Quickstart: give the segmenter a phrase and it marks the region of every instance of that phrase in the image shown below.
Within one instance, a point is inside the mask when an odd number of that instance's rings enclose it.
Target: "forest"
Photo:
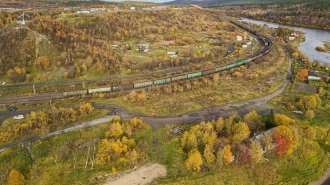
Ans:
[[[171,8],[165,11],[140,11],[132,12],[122,11],[115,13],[105,13],[86,15],[81,15],[69,12],[64,14],[57,10],[46,12],[29,12],[26,26],[16,24],[17,18],[22,12],[0,12],[0,29],[3,30],[0,35],[1,39],[10,40],[6,43],[1,43],[0,48],[4,51],[0,55],[1,70],[0,75],[3,80],[14,83],[25,82],[61,80],[79,78],[95,78],[112,76],[120,74],[130,74],[161,70],[176,67],[200,64],[204,61],[213,61],[219,63],[226,49],[225,42],[231,41],[237,47],[242,43],[234,42],[234,31],[240,32],[222,20],[218,11],[203,11],[193,8],[175,10]],[[215,39],[218,34],[228,41],[214,41],[213,43],[205,41],[205,37]],[[147,52],[140,48],[141,43],[150,47]],[[175,51],[178,57],[170,57],[167,52]]]
[[[309,1],[302,1],[299,0],[295,1],[282,1],[274,3],[256,4],[244,4],[229,6],[225,6],[217,7],[225,12],[234,16],[238,16],[267,21],[274,22],[282,24],[292,25],[315,28],[322,29],[330,30],[330,12],[330,5],[329,1],[325,0]]]

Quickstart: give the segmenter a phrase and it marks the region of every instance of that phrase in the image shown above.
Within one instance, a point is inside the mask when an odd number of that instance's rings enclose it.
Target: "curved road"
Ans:
[[[253,110],[263,110],[275,108],[270,105],[266,102],[282,93],[290,82],[291,72],[291,60],[289,60],[288,67],[288,77],[284,84],[277,90],[273,93],[266,96],[244,101],[232,103],[220,106],[210,107],[199,110],[194,112],[193,116],[190,115],[193,113],[184,114],[179,116],[165,117],[153,117],[130,113],[123,108],[119,106],[106,104],[95,104],[94,106],[97,108],[106,108],[112,110],[112,114],[92,121],[85,122],[49,133],[47,137],[83,128],[96,125],[107,122],[115,115],[119,115],[124,119],[129,119],[135,117],[140,118],[151,125],[155,129],[163,127],[167,124],[179,124],[198,123],[202,121],[207,121],[214,120],[220,117],[228,117],[231,115],[236,114],[242,116]],[[0,146],[0,153],[6,149],[16,145],[31,141],[34,141],[42,138],[42,135],[37,135],[15,142],[2,146]],[[25,113],[18,111],[16,112],[11,112],[7,114],[0,114],[0,121],[14,115],[14,113]]]

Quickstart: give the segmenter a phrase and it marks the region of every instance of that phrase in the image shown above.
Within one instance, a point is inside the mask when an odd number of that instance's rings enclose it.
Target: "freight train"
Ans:
[[[189,79],[215,73],[237,67],[248,63],[267,54],[271,50],[272,46],[271,40],[264,36],[257,33],[256,31],[248,29],[232,21],[231,22],[237,26],[249,32],[257,38],[262,45],[260,49],[251,56],[243,59],[239,61],[229,64],[199,71],[180,75],[159,79],[152,80],[148,80],[141,82],[135,82],[128,84],[120,84],[109,86],[110,87],[95,88],[80,90],[65,92],[62,94],[65,96],[72,96],[77,95],[88,94],[108,92],[113,92],[121,90],[125,90],[141,88],[157,85],[165,84],[178,81],[180,80]]]

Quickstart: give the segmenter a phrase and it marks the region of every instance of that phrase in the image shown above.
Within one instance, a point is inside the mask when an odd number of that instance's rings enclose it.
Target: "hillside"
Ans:
[[[239,33],[239,31],[221,19],[220,12],[206,12],[192,8],[179,10],[169,9],[161,11],[123,11],[106,13],[105,11],[96,14],[79,14],[70,12],[62,13],[56,10],[44,12],[27,12],[29,17],[25,26],[16,24],[17,18],[22,12],[0,12],[0,29],[5,30],[0,33],[1,40],[9,40],[9,45],[1,42],[0,49],[4,52],[0,53],[1,66],[0,79],[8,83],[36,82],[45,81],[59,81],[69,79],[89,79],[102,78],[125,74],[138,74],[178,67],[189,65],[196,65],[197,70],[203,61],[224,62],[228,59],[220,61],[227,47],[224,42],[217,41],[207,42],[204,38],[215,38],[215,35],[221,35],[227,41],[235,39],[232,34]],[[177,54],[172,57],[168,52]],[[205,65],[215,65],[211,63]],[[209,49],[205,52],[205,48]]]

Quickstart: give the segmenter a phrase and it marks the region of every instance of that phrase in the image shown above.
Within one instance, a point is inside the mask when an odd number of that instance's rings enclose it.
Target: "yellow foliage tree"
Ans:
[[[79,112],[82,117],[84,117],[92,113],[94,109],[94,107],[89,103],[85,103],[79,107]]]
[[[238,122],[240,123],[235,124],[232,126],[233,134],[231,138],[233,144],[234,143],[239,143],[244,140],[248,138],[249,137],[251,132],[250,131],[246,123],[242,122]]]
[[[210,145],[206,145],[204,151],[204,158],[205,158],[207,163],[212,164],[215,160],[215,155],[213,154],[213,150],[211,146]]]
[[[294,120],[287,116],[283,114],[275,114],[275,123],[278,125],[287,125],[285,126],[289,125],[293,125],[295,124],[295,120]]]
[[[259,142],[257,141],[252,141],[251,145],[250,146],[250,155],[253,160],[253,163],[259,163],[263,161],[263,151],[261,146]]]
[[[203,163],[203,161],[201,155],[197,149],[194,149],[190,151],[188,155],[188,158],[185,163],[187,169],[193,171],[198,171],[198,172],[200,171],[200,167]]]
[[[20,172],[15,170],[11,170],[8,176],[8,185],[24,185],[25,178]]]
[[[231,145],[228,144],[224,147],[223,152],[224,162],[227,166],[230,162],[231,163],[233,155],[232,154],[231,149]]]
[[[123,133],[122,127],[120,123],[119,122],[115,122],[111,124],[110,129],[107,133],[106,131],[106,137],[109,138],[116,138],[120,137]]]

